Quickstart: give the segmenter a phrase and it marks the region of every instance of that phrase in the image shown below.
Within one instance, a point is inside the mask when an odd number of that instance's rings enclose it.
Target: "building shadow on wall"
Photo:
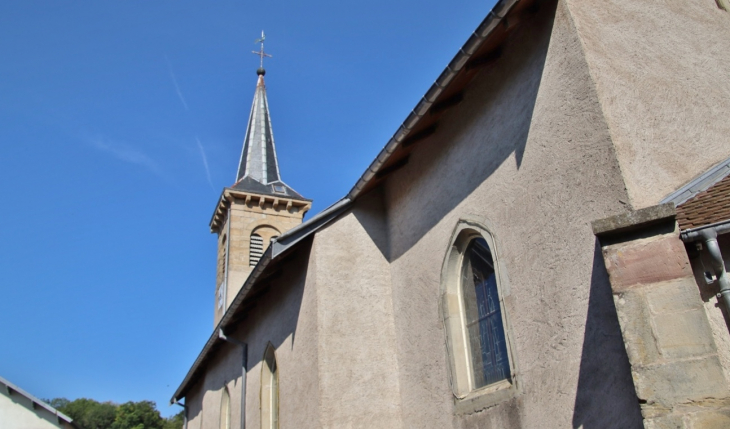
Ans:
[[[247,373],[250,377],[253,371],[261,370],[259,365],[263,360],[266,347],[270,344],[277,350],[290,339],[292,349],[296,347],[296,343],[301,340],[297,337],[303,305],[307,305],[304,298],[312,240],[308,240],[291,253],[285,255],[269,270],[264,271],[259,282],[252,288],[243,302],[227,325],[222,328],[229,337],[247,343]],[[243,362],[242,347],[223,341],[216,341],[191,382],[185,397],[197,396],[206,391],[217,391],[223,388],[222,380],[233,381],[232,389],[240,389],[241,366]],[[202,410],[199,401],[188,404],[188,422],[202,417]],[[217,371],[210,371],[215,368],[224,368]],[[223,359],[230,359],[227,363]]]
[[[573,418],[573,428],[591,429],[618,428],[622,429],[635,428],[643,428],[642,417],[630,370],[630,366],[624,344],[612,295],[611,288],[598,241],[596,240],[583,345],[580,364],[579,375]]]
[[[418,213],[418,218],[405,229],[398,225],[398,214],[388,217],[396,222],[389,226],[393,244],[386,256],[391,263],[405,253],[448,214],[494,174],[514,154],[515,168],[520,169],[527,144],[549,47],[557,2],[547,0],[539,9],[525,16],[526,20],[497,48],[503,53],[496,64],[480,72],[465,90],[463,102],[446,113],[439,121],[439,127],[434,135],[419,143],[411,154],[409,163],[387,180],[392,182],[385,197],[388,201],[388,206],[404,213]],[[441,196],[436,202],[418,195],[417,189],[427,189],[428,194]]]

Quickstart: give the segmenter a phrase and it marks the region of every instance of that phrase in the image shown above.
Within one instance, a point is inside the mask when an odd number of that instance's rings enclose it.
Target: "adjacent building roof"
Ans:
[[[291,198],[303,199],[304,198],[281,180],[276,153],[264,78],[265,70],[261,68],[257,71],[258,79],[247,128],[235,183],[232,188],[247,192],[262,193],[274,195],[281,194]]]
[[[681,230],[686,230],[730,220],[730,174],[726,176],[704,191],[700,192],[690,199],[677,207],[677,221]]]
[[[16,394],[26,398],[31,405],[32,409],[42,408],[54,415],[55,415],[59,423],[64,422],[75,427],[72,422],[72,419],[36,397],[27,392],[0,376],[0,388],[5,389],[8,395],[12,395]]]
[[[681,205],[712,186],[730,174],[730,157],[695,178],[685,185],[663,199],[660,203],[666,203],[673,202],[677,207]]]
[[[677,221],[682,231],[688,230],[730,220],[730,158],[728,158],[698,176],[685,185],[663,199],[661,203],[674,203],[677,208]]]

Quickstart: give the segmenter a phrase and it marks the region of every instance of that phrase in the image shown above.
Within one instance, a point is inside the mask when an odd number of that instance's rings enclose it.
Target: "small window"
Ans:
[[[264,355],[261,379],[261,417],[262,421],[261,425],[262,429],[278,429],[279,407],[279,394],[278,369],[273,345],[269,343],[265,351]]]
[[[250,236],[249,259],[249,263],[251,267],[255,266],[258,262],[263,254],[264,249],[263,246],[263,238],[259,235],[254,233]]]
[[[468,412],[497,402],[513,394],[516,388],[514,377],[514,365],[510,349],[509,335],[504,304],[505,288],[502,282],[495,252],[494,239],[487,229],[472,221],[461,221],[457,227],[444,264],[442,279],[442,304],[451,371],[451,381],[454,394],[458,399],[469,399],[457,404],[457,410]]]
[[[274,185],[272,185],[275,193],[286,194],[286,188],[284,185],[276,184]]]
[[[227,387],[224,386],[222,392],[220,412],[220,429],[230,429],[230,395],[228,391]]]

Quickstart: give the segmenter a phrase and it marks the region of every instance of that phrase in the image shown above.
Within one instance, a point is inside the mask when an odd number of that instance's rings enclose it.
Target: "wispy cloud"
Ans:
[[[115,142],[103,137],[96,136],[88,139],[88,142],[96,149],[109,154],[119,160],[124,162],[141,166],[145,168],[149,171],[167,180],[167,178],[163,173],[158,164],[150,157],[141,151],[127,144],[119,142]]]
[[[212,190],[215,191],[215,187],[213,185],[211,178],[209,166],[207,161],[207,157],[204,149],[202,144],[197,136],[196,135],[196,140],[201,156],[205,169],[207,180]]]
[[[186,111],[189,110],[188,106],[179,86],[175,75],[173,71],[172,66],[167,56],[165,54],[165,59],[167,63],[169,72],[177,94],[184,107]]]

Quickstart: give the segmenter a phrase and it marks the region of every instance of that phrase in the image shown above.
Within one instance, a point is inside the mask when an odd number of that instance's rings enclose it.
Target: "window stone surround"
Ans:
[[[442,268],[440,291],[440,309],[444,326],[446,349],[450,368],[448,372],[454,399],[455,412],[460,415],[473,413],[510,399],[518,394],[520,384],[514,350],[512,330],[509,323],[509,310],[505,304],[505,298],[511,294],[507,272],[499,255],[499,245],[493,233],[494,229],[487,220],[478,216],[470,216],[459,219],[451,237]],[[484,238],[492,253],[502,315],[502,320],[510,365],[511,381],[505,380],[475,389],[471,387],[466,328],[463,318],[463,304],[461,296],[460,273],[465,251],[470,241],[478,237]]]

